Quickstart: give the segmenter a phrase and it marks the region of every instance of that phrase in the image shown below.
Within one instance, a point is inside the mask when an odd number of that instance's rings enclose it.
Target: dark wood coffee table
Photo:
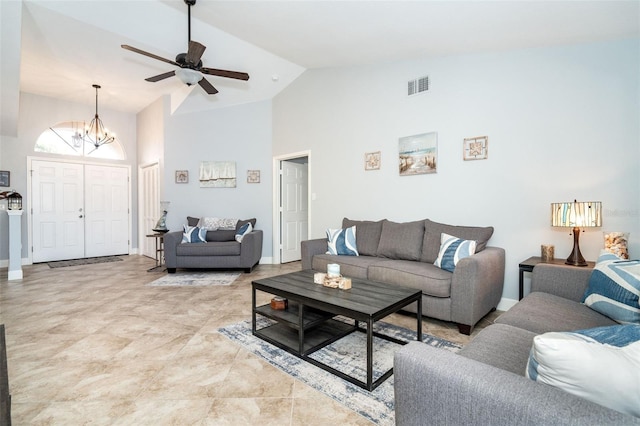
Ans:
[[[352,383],[370,391],[374,389],[394,373],[392,367],[374,382],[373,377],[373,335],[400,344],[409,343],[373,331],[373,323],[417,301],[417,340],[422,341],[421,291],[360,279],[352,279],[352,288],[347,290],[325,287],[313,282],[314,271],[306,270],[257,280],[252,282],[252,331],[254,335]],[[355,331],[367,332],[367,381],[363,382],[314,359],[308,355]],[[256,307],[256,291],[261,291],[288,299],[288,308],[284,310],[273,310],[269,304]],[[271,325],[257,330],[256,318],[258,314],[276,321]],[[339,315],[354,320],[354,324],[349,324],[334,318]],[[366,323],[366,328],[360,327],[359,322]]]

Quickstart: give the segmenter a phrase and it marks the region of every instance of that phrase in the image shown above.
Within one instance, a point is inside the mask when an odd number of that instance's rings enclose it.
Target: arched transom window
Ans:
[[[119,160],[125,160],[124,150],[118,140],[97,147],[83,137],[86,122],[69,121],[56,124],[43,132],[39,137],[35,144],[34,151],[51,154],[67,155]]]

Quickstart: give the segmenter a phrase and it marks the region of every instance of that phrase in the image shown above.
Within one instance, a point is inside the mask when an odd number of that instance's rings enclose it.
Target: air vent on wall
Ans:
[[[429,90],[429,76],[425,76],[408,82],[408,94],[409,96],[424,92]]]

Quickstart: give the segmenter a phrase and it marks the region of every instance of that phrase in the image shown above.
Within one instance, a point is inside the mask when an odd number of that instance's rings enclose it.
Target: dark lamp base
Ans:
[[[580,251],[579,244],[580,229],[577,227],[573,227],[574,244],[573,249],[566,261],[565,264],[575,266],[583,267],[588,265],[588,264],[583,257]]]

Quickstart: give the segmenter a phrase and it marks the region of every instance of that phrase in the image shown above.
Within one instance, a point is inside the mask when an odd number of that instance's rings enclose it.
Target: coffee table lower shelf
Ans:
[[[266,341],[297,356],[304,357],[332,343],[349,334],[355,330],[356,326],[332,319],[330,319],[310,330],[304,331],[304,340],[302,346],[302,350],[300,350],[300,338],[298,330],[282,323],[278,323],[256,330],[254,334]]]

